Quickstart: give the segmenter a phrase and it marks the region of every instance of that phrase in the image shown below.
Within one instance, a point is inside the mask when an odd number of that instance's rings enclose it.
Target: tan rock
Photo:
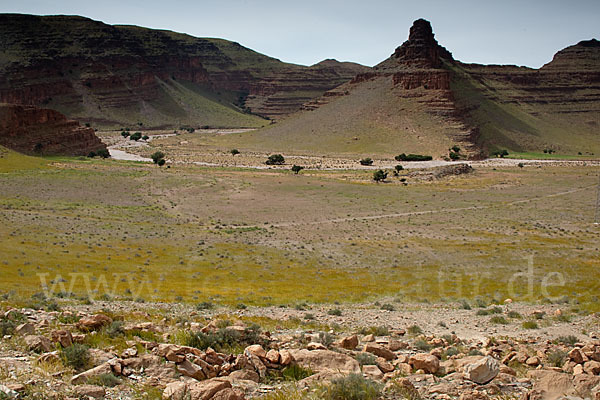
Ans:
[[[388,361],[394,360],[396,357],[395,353],[394,353],[390,350],[380,345],[372,343],[367,343],[364,347],[364,351],[386,359]]]
[[[532,357],[531,357],[526,360],[526,365],[533,367],[540,365],[540,359],[536,356]]]
[[[583,364],[584,362],[584,356],[582,353],[580,348],[574,348],[568,353],[568,357],[570,361],[572,361],[577,364]]]
[[[235,381],[236,380],[247,380],[252,381],[257,383],[261,380],[259,376],[255,371],[246,369],[245,369],[234,371],[228,375],[228,378]]]
[[[186,382],[172,382],[167,385],[163,392],[162,398],[165,400],[184,400],[189,392],[188,385]]]
[[[599,375],[600,373],[600,362],[596,361],[589,361],[584,364],[584,370],[587,374],[594,375]]]
[[[533,387],[534,392],[538,393],[540,399],[549,400],[556,400],[564,396],[567,396],[571,394],[575,394],[572,381],[572,376],[567,374],[550,371],[539,370],[528,371],[528,377],[532,378],[535,381]]]
[[[396,366],[398,367],[398,371],[403,375],[410,375],[412,371],[412,368],[410,364],[406,363],[400,363]]]
[[[383,373],[376,365],[363,365],[362,370],[363,374],[366,378],[374,380],[379,380],[383,379],[384,374]]]
[[[64,330],[57,330],[52,332],[51,337],[53,342],[58,343],[64,348],[71,346],[73,343],[73,338],[71,332]]]
[[[267,353],[266,352],[261,345],[256,344],[254,345],[248,346],[244,351],[245,354],[252,354],[260,358],[266,358]]]
[[[474,363],[466,365],[464,369],[465,378],[479,384],[485,384],[489,382],[495,378],[500,371],[499,362],[492,357],[488,356]]]
[[[71,380],[71,384],[77,385],[86,383],[89,379],[105,374],[110,374],[113,372],[110,363],[104,363],[94,368],[90,369],[72,377]]]
[[[23,336],[28,335],[33,335],[35,332],[35,326],[31,323],[25,323],[18,325],[15,329],[15,334]]]
[[[237,389],[230,388],[226,388],[216,393],[212,398],[212,400],[244,400],[245,398],[244,394],[241,390]]]
[[[294,350],[290,352],[294,360],[300,365],[305,368],[309,368],[316,372],[331,371],[347,374],[352,373],[360,373],[360,367],[358,362],[353,358],[347,355],[327,350],[317,350],[311,351],[303,349],[301,350]]]
[[[80,386],[75,386],[74,391],[79,397],[83,397],[87,398],[91,397],[97,399],[103,399],[107,393],[103,387],[94,385],[78,385]]]
[[[61,360],[59,354],[58,356],[58,351],[54,351],[52,352],[44,353],[38,358],[38,362],[41,363],[53,363],[58,362]]]
[[[392,340],[389,341],[388,346],[389,349],[394,352],[399,350],[404,349],[408,347],[408,343],[402,342],[401,341],[392,339]]]
[[[177,363],[182,363],[186,358],[184,354],[178,354],[173,350],[172,349],[167,352],[165,356],[164,356],[166,360]]]
[[[392,372],[396,369],[395,368],[392,364],[387,361],[382,357],[378,357],[376,360],[376,364],[383,373],[387,373]]]
[[[309,350],[327,350],[327,347],[320,343],[316,342],[311,342],[307,344],[306,348]]]
[[[459,400],[488,400],[489,396],[486,394],[482,392],[478,391],[467,391],[465,392],[464,392],[460,395]]]
[[[186,359],[184,361],[176,365],[176,368],[178,372],[185,376],[187,376],[198,380],[202,380],[208,378],[204,372],[201,367],[197,365]]]
[[[81,330],[86,331],[92,331],[97,330],[103,327],[112,323],[113,322],[111,318],[103,314],[97,314],[92,316],[83,318],[77,323],[77,327]]]
[[[284,366],[290,365],[293,360],[293,358],[291,354],[288,350],[281,350],[279,351],[280,355],[280,364]]]
[[[49,352],[53,350],[53,347],[51,341],[45,337],[40,335],[27,335],[24,339],[26,345],[29,351],[40,352]]]
[[[460,372],[464,372],[464,369],[467,365],[475,363],[483,359],[485,357],[481,356],[468,356],[460,359],[454,360],[456,371]]]
[[[414,369],[418,370],[422,370],[428,373],[435,374],[439,369],[440,364],[438,358],[430,354],[424,353],[420,353],[410,357],[409,363]]]
[[[368,334],[370,335],[365,335],[362,339],[362,341],[367,343],[376,341],[375,340],[375,336],[372,334]]]
[[[225,389],[231,388],[231,383],[223,379],[215,378],[199,382],[197,382],[189,385],[190,400],[207,400],[211,399],[219,392]]]
[[[267,360],[272,363],[275,364],[279,363],[280,358],[280,354],[279,351],[272,349],[267,352],[266,357]]]
[[[353,350],[358,346],[359,342],[358,337],[355,335],[351,335],[353,336],[348,336],[343,338],[338,342],[338,346],[345,349],[352,350]]]
[[[579,364],[578,364],[574,366],[572,371],[573,375],[579,375],[584,373],[584,369],[583,365]]]

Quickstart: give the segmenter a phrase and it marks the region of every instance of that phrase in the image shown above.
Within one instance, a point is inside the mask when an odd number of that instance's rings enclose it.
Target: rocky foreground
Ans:
[[[416,325],[397,328],[371,326],[358,329],[337,325],[330,327],[311,317],[280,320],[254,316],[239,317],[244,313],[217,314],[210,303],[199,304],[195,311],[164,312],[157,307],[133,303],[121,307],[64,305],[44,300],[24,308],[4,307],[0,315],[0,399],[90,399],[221,399],[421,399],[600,399],[600,341],[594,332],[586,336],[534,337],[512,337],[461,338],[454,334],[426,334]],[[485,309],[498,318],[513,317],[499,307]],[[334,317],[342,311],[333,308],[327,315]],[[596,325],[598,316],[591,315],[591,321]]]

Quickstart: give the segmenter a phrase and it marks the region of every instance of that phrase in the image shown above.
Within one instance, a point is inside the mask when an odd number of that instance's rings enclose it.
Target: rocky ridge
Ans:
[[[106,146],[96,135],[92,128],[80,126],[77,121],[67,119],[64,115],[54,110],[27,106],[0,104],[0,145],[22,153],[40,155],[55,155],[86,156],[91,152],[96,152],[100,150],[107,150]]]

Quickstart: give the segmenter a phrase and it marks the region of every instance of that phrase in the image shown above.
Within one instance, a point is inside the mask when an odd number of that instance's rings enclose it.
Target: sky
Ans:
[[[513,64],[537,68],[550,61],[557,51],[582,40],[600,39],[600,0],[344,0],[136,0],[0,0],[0,13],[22,13],[42,15],[81,15],[110,24],[124,24],[171,30],[199,37],[216,37],[231,40],[264,54],[289,62],[310,66],[329,57],[342,61],[351,61],[371,66],[384,60],[407,39],[409,29],[415,19],[424,18],[431,22],[438,42],[452,52],[455,58],[464,62],[488,64]]]

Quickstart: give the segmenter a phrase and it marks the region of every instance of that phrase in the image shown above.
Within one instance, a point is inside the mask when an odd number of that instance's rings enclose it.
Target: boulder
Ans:
[[[182,374],[182,375],[190,377],[198,380],[202,380],[207,378],[206,374],[203,371],[201,367],[193,363],[186,359],[182,362],[176,365],[176,370]]]
[[[347,374],[352,373],[360,373],[360,365],[355,359],[347,355],[327,350],[317,350],[311,351],[303,349],[301,350],[294,350],[290,352],[294,360],[302,367],[311,369],[316,372],[331,371]]]
[[[58,330],[52,332],[51,337],[53,342],[58,343],[64,348],[71,346],[73,343],[73,338],[71,332],[64,330]]]
[[[78,328],[83,331],[94,331],[112,323],[113,322],[111,318],[103,314],[98,314],[91,316],[82,318],[77,324]]]
[[[378,365],[364,365],[362,369],[363,374],[366,378],[374,380],[379,380],[383,379],[384,374],[383,373],[377,366]]]
[[[15,329],[15,334],[23,336],[28,335],[33,335],[35,332],[35,326],[31,323],[25,323],[18,325]]]
[[[376,364],[382,372],[387,373],[392,372],[395,370],[394,366],[383,358],[379,356],[376,360]]]
[[[422,370],[427,373],[434,374],[439,370],[440,363],[438,358],[430,354],[426,353],[421,353],[414,355],[409,358],[409,363],[414,369],[418,370]]]
[[[284,366],[286,366],[292,363],[293,362],[293,358],[289,350],[281,350],[279,351],[280,357],[280,364]]]
[[[272,349],[267,352],[266,357],[267,361],[271,362],[271,363],[275,364],[279,363],[280,358],[280,354],[279,351]]]
[[[327,350],[327,347],[322,344],[323,343],[315,342],[311,342],[307,344],[306,347],[309,350]]]
[[[584,362],[584,356],[582,353],[580,348],[573,348],[568,354],[568,359],[573,362],[577,364],[583,364]]]
[[[245,398],[244,394],[241,390],[237,389],[230,388],[226,388],[216,393],[212,398],[212,400],[244,400]]]
[[[94,385],[80,385],[75,387],[74,392],[80,397],[88,398],[90,397],[96,399],[103,399],[107,393],[103,387]]]
[[[381,357],[388,361],[395,360],[396,356],[392,351],[380,345],[372,343],[367,343],[364,347],[364,351],[375,355],[379,357]]]
[[[40,353],[44,353],[52,351],[53,347],[51,341],[45,337],[40,335],[27,335],[24,339],[26,345],[29,351],[39,352]]]
[[[231,380],[247,380],[252,381],[258,383],[260,379],[259,374],[254,371],[246,369],[245,369],[234,371],[227,376]]]
[[[488,356],[474,363],[466,365],[464,369],[465,378],[479,384],[485,384],[493,380],[497,376],[500,371],[499,365],[498,361],[491,357]]]
[[[86,383],[91,378],[106,374],[110,374],[113,372],[110,363],[107,362],[96,367],[88,370],[72,377],[71,380],[71,384],[77,385]]]
[[[244,354],[252,354],[260,358],[266,358],[267,352],[265,351],[261,345],[255,344],[257,345],[252,345],[247,347],[244,351]]]
[[[190,384],[189,387],[190,400],[206,400],[213,399],[216,394],[223,390],[232,388],[231,383],[226,380],[215,378],[199,382]]]
[[[593,375],[599,375],[600,373],[600,362],[596,361],[589,361],[585,363],[583,367],[585,372],[588,374]]]
[[[351,335],[353,336],[348,336],[341,339],[337,344],[339,347],[350,350],[353,350],[358,346],[359,342],[358,337],[355,335]]]

